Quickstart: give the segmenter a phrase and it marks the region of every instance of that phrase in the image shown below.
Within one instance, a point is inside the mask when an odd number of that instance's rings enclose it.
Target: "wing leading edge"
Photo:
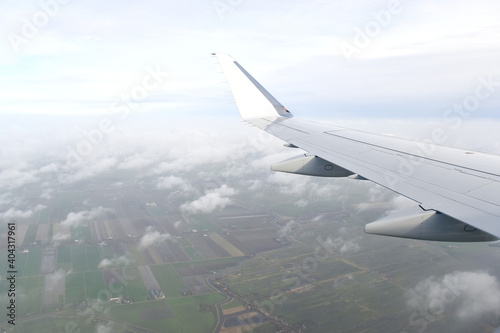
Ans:
[[[500,239],[500,156],[463,150],[345,128],[306,120],[295,117],[230,56],[225,54],[216,54],[242,117],[246,121],[287,142],[289,147],[299,147],[309,153],[274,165],[273,170],[309,175],[333,177],[348,177],[358,179],[368,179],[417,202],[422,207],[419,211],[385,218],[368,224],[364,230],[368,233],[409,238],[445,241],[494,241]],[[490,245],[500,246],[498,241]]]

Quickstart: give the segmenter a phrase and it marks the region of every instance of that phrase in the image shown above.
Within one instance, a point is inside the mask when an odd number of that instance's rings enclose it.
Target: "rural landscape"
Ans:
[[[0,333],[500,333],[500,159],[500,42],[499,0],[398,1],[392,0],[323,1],[205,0],[179,1],[5,0],[0,1],[0,230]],[[479,243],[434,242],[374,235],[378,232],[429,239],[490,239]],[[365,233],[366,224],[393,216],[372,227]]]
[[[451,284],[438,308],[409,303],[410,292],[426,277],[442,277],[457,271],[482,271],[488,262],[498,262],[500,254],[483,244],[434,243],[372,236],[363,233],[363,225],[378,218],[397,206],[398,198],[366,181],[321,179],[278,174],[259,169],[257,177],[273,177],[270,182],[250,181],[251,175],[238,175],[228,179],[207,175],[198,177],[207,166],[201,166],[190,171],[193,181],[182,185],[175,176],[144,177],[139,181],[128,171],[113,171],[52,191],[42,201],[34,195],[28,206],[35,207],[29,217],[8,220],[15,221],[17,288],[17,317],[15,326],[7,324],[8,316],[0,325],[4,332],[334,332],[439,332],[454,322],[456,309],[465,297],[460,285]],[[493,315],[469,322],[480,332],[492,332],[499,319]],[[6,224],[2,224],[1,272],[7,272]],[[0,285],[1,304],[6,304],[9,281],[2,277]],[[314,200],[305,200],[298,185],[318,191]],[[470,327],[462,324],[454,328],[454,332],[467,332]],[[29,191],[25,188],[11,191],[13,195]],[[491,265],[489,271],[498,274],[498,266]],[[217,174],[216,162],[211,168]],[[212,212],[203,209],[212,205]]]

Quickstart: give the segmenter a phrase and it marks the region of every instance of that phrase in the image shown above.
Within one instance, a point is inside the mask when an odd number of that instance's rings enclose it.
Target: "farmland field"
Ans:
[[[478,271],[484,256],[497,260],[498,255],[487,252],[481,245],[441,244],[380,238],[365,235],[362,230],[365,223],[376,219],[385,211],[376,203],[354,215],[343,209],[366,199],[369,194],[359,191],[343,199],[319,200],[304,208],[283,201],[280,190],[264,185],[261,195],[248,199],[239,191],[225,208],[210,214],[181,214],[179,207],[191,196],[142,186],[155,178],[149,175],[139,185],[132,182],[97,190],[90,183],[87,189],[56,192],[49,201],[53,205],[19,224],[18,232],[21,243],[16,254],[19,297],[18,325],[13,331],[60,331],[66,322],[83,332],[95,333],[100,325],[113,332],[211,332],[224,322],[235,330],[248,320],[256,320],[254,332],[273,332],[276,328],[272,315],[293,327],[302,327],[308,332],[325,332],[325,326],[336,332],[375,331],[399,332],[414,329],[405,321],[411,314],[407,304],[408,291],[422,281],[422,276],[443,276],[451,271]],[[440,328],[454,310],[451,306],[429,326]],[[7,270],[6,251],[0,251],[0,269]],[[0,296],[6,293],[9,284],[3,278],[0,282]],[[84,217],[77,223],[71,223],[77,216]],[[257,309],[269,314],[265,319]]]

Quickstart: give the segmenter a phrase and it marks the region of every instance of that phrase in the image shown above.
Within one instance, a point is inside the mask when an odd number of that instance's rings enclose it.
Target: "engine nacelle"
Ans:
[[[431,210],[425,211],[421,210],[416,212],[408,213],[408,212],[382,218],[365,226],[365,233],[422,240],[440,241],[461,242],[473,242],[494,241],[498,239],[491,235],[444,214]]]
[[[347,177],[354,174],[353,173],[341,167],[314,155],[300,155],[272,165],[271,170],[276,171],[313,176],[326,177]]]

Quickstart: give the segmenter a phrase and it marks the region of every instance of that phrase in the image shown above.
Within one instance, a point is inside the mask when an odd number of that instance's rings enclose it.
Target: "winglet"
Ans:
[[[220,64],[233,95],[241,115],[243,119],[247,120],[259,118],[267,118],[292,117],[293,115],[280,103],[259,83],[239,64],[230,56],[225,54],[215,53]]]

